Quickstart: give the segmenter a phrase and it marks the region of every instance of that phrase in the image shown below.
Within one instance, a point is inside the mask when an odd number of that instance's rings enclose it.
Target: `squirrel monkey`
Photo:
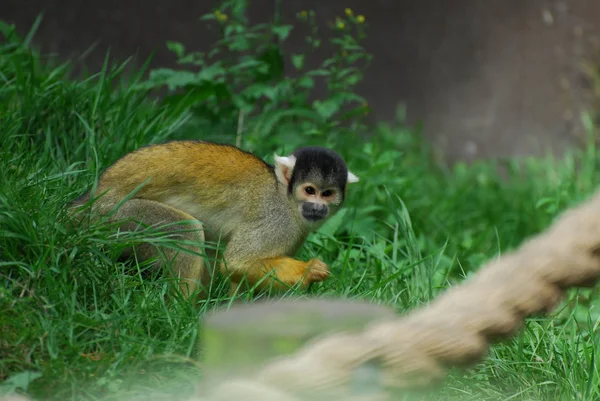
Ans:
[[[181,238],[199,243],[221,239],[227,244],[220,267],[222,273],[230,277],[232,294],[242,281],[261,289],[270,288],[281,289],[298,284],[305,288],[309,283],[323,281],[329,274],[328,265],[317,259],[304,262],[291,257],[298,251],[309,233],[319,228],[327,219],[337,212],[344,201],[347,183],[358,182],[358,177],[349,171],[343,159],[334,150],[318,147],[299,148],[286,158],[275,155],[275,166],[271,165],[254,155],[233,146],[200,141],[173,141],[162,144],[144,147],[126,155],[107,169],[100,177],[97,192],[100,196],[91,207],[102,214],[110,211],[142,184],[146,183],[117,210],[112,219],[130,219],[149,225],[194,221],[195,230],[181,234]],[[194,247],[198,255],[164,248],[165,255],[174,260],[173,272],[181,278],[180,287],[187,297],[197,289],[197,283],[206,284],[211,277],[205,267],[200,247]],[[148,244],[136,246],[136,253],[144,260],[156,255],[156,249]],[[73,206],[81,205],[91,199],[89,191],[73,202]],[[181,226],[171,224],[169,230],[181,230]]]

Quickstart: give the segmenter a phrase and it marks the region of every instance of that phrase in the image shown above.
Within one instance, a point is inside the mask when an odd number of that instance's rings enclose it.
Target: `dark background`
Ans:
[[[452,160],[495,156],[540,154],[546,146],[560,152],[568,143],[577,144],[582,135],[579,117],[582,107],[594,106],[590,82],[582,72],[582,61],[595,61],[599,48],[600,1],[594,0],[338,0],[283,0],[283,14],[291,23],[299,10],[314,9],[322,25],[333,20],[347,8],[366,16],[369,26],[366,47],[375,57],[360,90],[373,109],[373,120],[393,120],[397,105],[406,104],[410,122],[423,121],[426,136]],[[182,41],[189,49],[205,50],[214,38],[197,18],[212,9],[214,1],[120,0],[93,1],[69,0],[0,0],[0,19],[15,24],[20,32],[27,32],[38,14],[44,11],[44,17],[34,41],[45,53],[52,52],[63,58],[77,58],[92,47],[82,62],[92,71],[100,69],[109,47],[113,56],[121,60],[137,53],[140,63],[155,50],[152,66],[174,66],[174,58],[165,45],[166,40]],[[256,21],[269,19],[274,9],[274,0],[251,0],[250,18]],[[297,34],[287,42],[291,49],[302,44],[302,34]]]

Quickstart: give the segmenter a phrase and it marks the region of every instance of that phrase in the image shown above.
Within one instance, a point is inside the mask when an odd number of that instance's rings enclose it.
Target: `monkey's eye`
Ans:
[[[311,186],[307,186],[304,190],[306,193],[306,194],[310,195],[314,195],[316,192],[315,188]]]
[[[326,190],[322,192],[322,196],[327,198],[333,196],[333,191],[331,190]]]

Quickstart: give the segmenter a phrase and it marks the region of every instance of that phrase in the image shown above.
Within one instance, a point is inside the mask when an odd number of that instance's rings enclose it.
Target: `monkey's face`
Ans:
[[[289,156],[285,157],[275,156],[275,173],[278,179],[287,189],[288,196],[293,200],[296,205],[298,214],[311,230],[317,228],[336,212],[344,201],[346,184],[359,181],[357,177],[347,169],[345,162],[338,154],[329,149],[317,147],[305,147],[297,150]]]
[[[309,181],[295,186],[294,191],[294,196],[297,201],[299,214],[310,224],[317,224],[322,223],[331,215],[335,213],[341,204],[343,199],[342,189],[334,185],[320,185]]]

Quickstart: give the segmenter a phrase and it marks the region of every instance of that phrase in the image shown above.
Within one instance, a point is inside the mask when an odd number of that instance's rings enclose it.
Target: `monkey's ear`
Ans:
[[[287,186],[290,182],[294,166],[295,166],[296,160],[295,156],[292,155],[287,157],[279,156],[276,154],[274,155],[275,163],[275,172],[278,179],[281,183]]]
[[[356,175],[349,171],[348,170],[348,175],[347,182],[350,183],[355,183],[359,181],[359,179]]]

